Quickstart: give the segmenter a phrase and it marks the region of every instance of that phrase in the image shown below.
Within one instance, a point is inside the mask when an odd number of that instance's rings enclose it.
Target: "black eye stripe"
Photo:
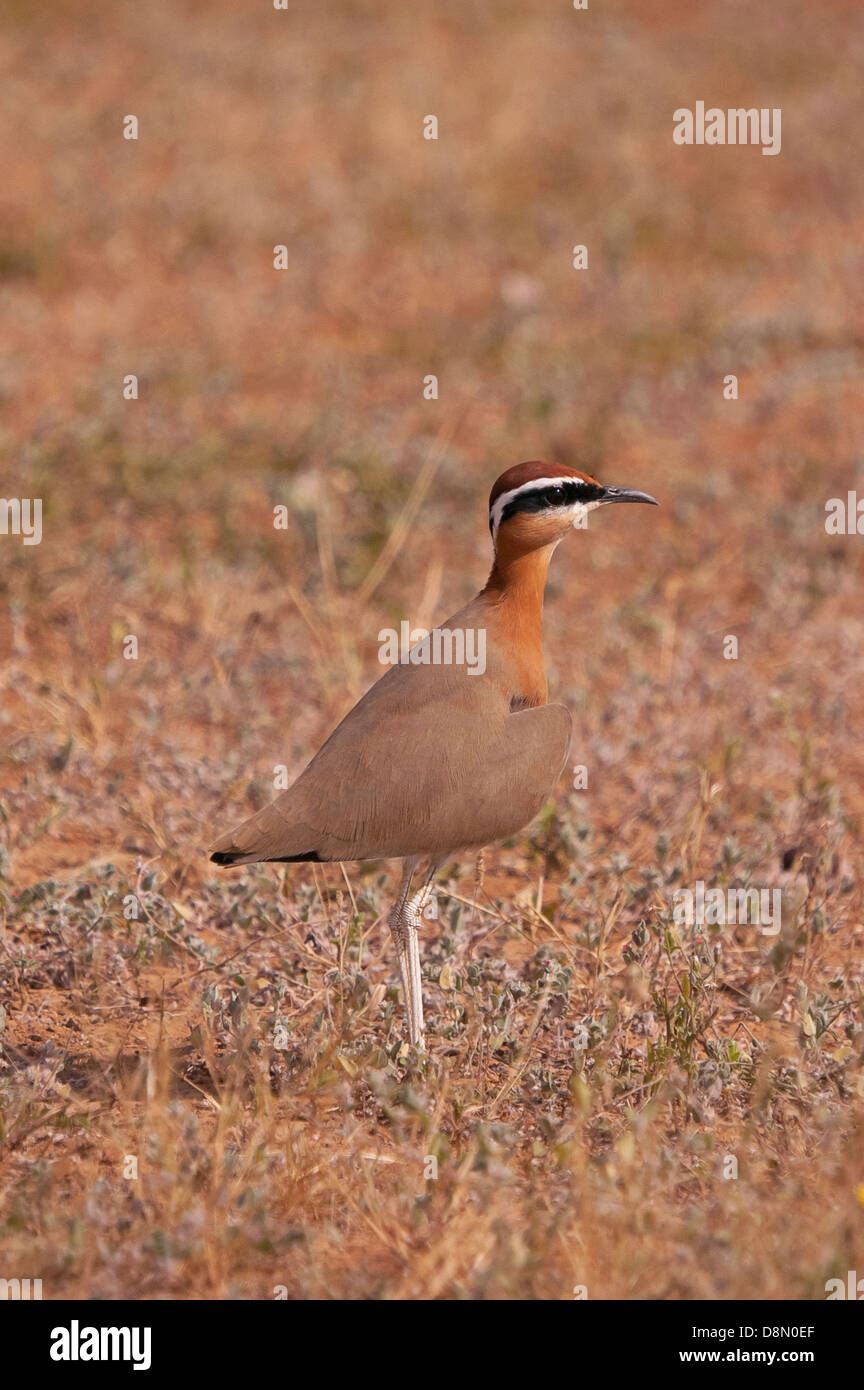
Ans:
[[[570,479],[525,491],[513,498],[507,503],[502,512],[499,525],[518,513],[534,513],[560,506],[571,506],[579,503],[583,504],[601,499],[604,490],[602,486],[575,479]]]

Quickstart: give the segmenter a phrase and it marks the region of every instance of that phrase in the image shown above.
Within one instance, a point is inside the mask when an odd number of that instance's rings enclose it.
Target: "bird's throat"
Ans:
[[[547,693],[542,636],[544,591],[550,561],[556,547],[556,543],[522,554],[496,553],[492,570],[481,596],[489,606],[490,625],[494,625],[498,639],[507,650],[514,668],[517,687],[512,693],[524,698],[531,706],[546,703]]]
[[[550,560],[557,546],[557,542],[528,552],[496,552],[492,569],[483,592],[494,602],[506,602],[513,613],[520,610],[526,619],[533,614],[539,627],[542,627],[543,598]]]

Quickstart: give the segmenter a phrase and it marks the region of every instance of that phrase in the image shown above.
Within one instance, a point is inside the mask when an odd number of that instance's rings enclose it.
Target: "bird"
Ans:
[[[568,466],[532,460],[509,468],[498,477],[490,491],[488,516],[494,559],[486,585],[467,605],[412,647],[406,660],[390,666],[340,722],[295,781],[272,802],[215,841],[208,853],[215,864],[331,862],[395,859],[402,861],[402,878],[388,920],[400,970],[411,1048],[425,1050],[420,948],[423,914],[440,868],[463,852],[475,852],[521,831],[547,803],[568,758],[572,719],[565,705],[549,702],[542,641],[544,591],[550,560],[559,543],[601,506],[625,503],[659,504],[645,492],[601,484],[593,476]],[[469,634],[475,639],[471,651],[484,651],[484,663],[457,660]],[[419,865],[426,866],[413,893]]]

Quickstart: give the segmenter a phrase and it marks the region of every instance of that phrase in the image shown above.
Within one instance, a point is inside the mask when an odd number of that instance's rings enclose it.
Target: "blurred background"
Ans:
[[[864,16],[856,3],[594,3],[333,1],[276,11],[263,0],[157,0],[149,5],[7,0],[0,39],[4,116],[0,139],[0,492],[44,500],[42,544],[0,535],[0,834],[6,922],[7,1134],[20,1135],[6,1189],[57,1290],[147,1293],[266,1296],[267,1279],[342,1296],[564,1296],[590,1265],[592,1296],[817,1296],[832,1261],[844,1272],[861,1237],[852,1156],[817,1182],[809,1156],[824,1147],[841,1156],[860,1122],[862,709],[862,538],[825,534],[825,502],[864,485],[861,439]],[[336,1231],[331,1188],[304,1189],[312,1161],[297,1148],[291,1215],[265,1201],[273,1250],[302,1228],[302,1271],[289,1276],[239,1216],[233,1255],[194,1224],[202,1182],[223,1216],[240,1191],[231,1165],[201,1177],[167,1101],[146,1119],[189,1209],[162,1211],[158,1185],[131,1215],[129,1190],[98,1197],[99,1238],[71,1249],[59,1196],[90,1233],[94,1185],[34,1115],[53,1096],[106,1182],[120,1130],[95,1136],[80,1117],[112,1096],[111,1126],[143,1124],[138,1092],[119,1093],[120,1059],[185,1046],[188,1083],[209,1095],[217,1056],[248,1054],[250,1014],[294,1020],[296,1111],[323,1095],[334,1154],[362,1172],[389,1066],[389,1004],[347,991],[348,965],[390,990],[394,971],[380,915],[392,882],[384,866],[365,866],[350,883],[302,868],[211,878],[203,847],[271,795],[276,764],[296,772],[375,677],[379,628],[441,620],[477,592],[490,564],[485,498],[499,472],[528,458],[550,458],[657,496],[661,510],[604,513],[555,556],[545,616],[551,696],[575,710],[573,761],[590,767],[587,793],[563,784],[539,831],[489,856],[486,888],[499,936],[439,941],[432,993],[446,960],[496,954],[471,1007],[453,1017],[451,1073],[484,1080],[461,1098],[442,1146],[462,1175],[423,1236],[429,1264],[418,1270],[404,1187],[363,1187],[384,1240],[370,1256],[367,1218]],[[790,885],[796,906],[776,959],[770,941],[728,943],[734,965],[686,1047],[662,1011],[663,990],[630,935],[663,922],[671,884],[696,879]],[[691,1181],[723,1128],[761,1164],[720,1248],[680,1215],[688,1197],[663,1167],[663,1142],[685,1145]],[[672,112],[705,105],[782,108],[782,151],[674,145]],[[573,1211],[565,1250],[536,1217],[551,1198],[528,1169],[556,1164],[553,1186],[612,1154],[595,1207]],[[551,930],[570,953],[557,1022],[529,1063],[520,1051]],[[640,1151],[639,1201],[630,1132],[633,1088],[674,1107],[674,1137]],[[593,1100],[581,1093],[563,1023],[586,1015],[604,1022]],[[465,1193],[464,1144],[478,1155],[477,1184],[513,1159],[527,1185],[490,1195],[485,1227]],[[507,1042],[481,1020],[519,970],[527,992]],[[402,1147],[431,1142],[409,1103],[385,1092]],[[788,1177],[801,1218],[790,1231],[771,1183],[796,1154],[805,1167]],[[173,1254],[150,1255],[153,1224],[191,1221]],[[319,1008],[314,1023],[283,983],[300,972]],[[633,1218],[665,1193],[655,1246]],[[255,971],[222,965],[253,933]],[[51,1157],[39,1203],[25,1174]],[[335,925],[351,906],[344,949],[332,960]],[[137,923],[122,914],[129,893],[149,906]],[[242,1130],[249,1097],[238,1081],[232,1100]],[[526,920],[500,926],[521,891]],[[620,1264],[602,1257],[616,1220]],[[588,269],[572,269],[574,245],[588,247]]]

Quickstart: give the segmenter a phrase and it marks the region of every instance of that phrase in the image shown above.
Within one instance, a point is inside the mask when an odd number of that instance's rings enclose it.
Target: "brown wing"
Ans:
[[[344,719],[295,783],[270,805],[218,840],[210,852],[217,863],[318,859],[322,861],[438,855],[465,848],[478,847],[518,832],[541,808],[562,769],[570,745],[571,717],[565,707],[551,704],[510,714],[501,692],[459,667],[396,667],[380,680]]]

